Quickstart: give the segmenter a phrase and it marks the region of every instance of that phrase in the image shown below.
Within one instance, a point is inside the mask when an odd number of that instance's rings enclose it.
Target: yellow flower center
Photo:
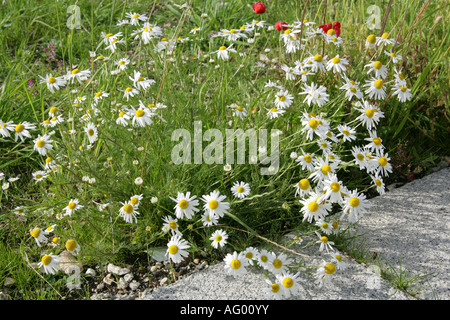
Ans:
[[[98,98],[98,97],[102,96],[103,92],[99,91],[100,92],[97,92],[95,96]]]
[[[334,229],[338,229],[338,223],[335,219],[332,224]]]
[[[126,62],[122,60],[122,61],[119,62],[120,65],[124,65]]]
[[[132,88],[131,87],[127,87],[125,90],[125,91],[130,92],[132,91]]]
[[[135,114],[136,117],[140,117],[144,116],[145,112],[142,110],[137,110]]]
[[[244,187],[238,187],[237,190],[238,193],[243,193],[244,191]]]
[[[270,111],[272,112],[276,112],[279,110],[276,108],[271,108]]]
[[[316,202],[312,202],[308,204],[308,210],[312,212],[316,212],[319,208],[319,206]]]
[[[331,167],[328,165],[323,165],[321,169],[322,173],[325,175],[326,175],[331,172]]]
[[[324,268],[325,269],[325,273],[329,274],[333,274],[336,270],[336,267],[331,263],[327,263]]]
[[[242,112],[243,110],[244,109],[240,106],[237,106],[236,108],[237,110]]]
[[[309,126],[313,129],[315,130],[318,127],[319,123],[317,120],[313,119],[312,119],[308,121]]]
[[[387,39],[389,37],[389,33],[383,33],[381,37],[384,39]]]
[[[220,242],[222,240],[222,236],[221,235],[217,235],[215,238],[216,243],[217,242]]]
[[[139,18],[139,14],[135,14],[131,17],[135,18]]]
[[[321,224],[324,229],[328,229],[328,224],[324,222]]]
[[[374,83],[375,88],[380,89],[383,87],[383,81],[381,80],[376,80]]]
[[[373,44],[376,42],[376,36],[372,34],[373,35],[369,35],[366,40],[370,43]]]
[[[234,34],[238,32],[237,31],[233,29],[232,30],[231,28],[230,33]]]
[[[338,182],[335,182],[331,183],[330,187],[333,192],[339,192],[340,190],[340,184]]]
[[[59,238],[58,237],[54,237],[52,240],[53,245],[54,244],[57,244],[59,242]]]
[[[289,288],[290,288],[294,285],[294,281],[291,278],[287,277],[284,279],[283,279],[282,283],[284,287]]]
[[[305,155],[304,158],[305,162],[310,163],[312,162],[312,157],[309,155]]]
[[[66,249],[70,251],[76,250],[75,249],[77,246],[77,244],[75,240],[68,240],[66,243]]]
[[[168,250],[170,254],[175,255],[178,251],[178,247],[175,245],[171,245]]]
[[[377,137],[373,139],[373,142],[376,143],[374,144],[378,146],[379,145],[383,142],[382,141],[380,138]]]
[[[336,34],[335,30],[334,29],[330,29],[327,31],[327,35],[332,35]]]
[[[222,51],[227,49],[227,47],[226,46],[222,46],[218,49]]]
[[[180,205],[178,206],[182,209],[186,209],[187,208],[189,204],[188,201],[184,200],[181,200],[178,205]]]
[[[357,91],[354,87],[350,87],[350,90],[352,93],[356,93]]]
[[[137,204],[139,201],[139,199],[135,197],[130,200],[130,201],[133,206]]]
[[[342,133],[348,136],[350,133],[348,130],[343,130]]]
[[[323,59],[321,55],[315,55],[314,58],[315,61],[318,62],[322,62]]]
[[[253,257],[253,253],[251,252],[247,252],[245,256],[247,259],[252,259]]]
[[[306,190],[310,187],[310,183],[308,179],[303,179],[299,181],[299,185],[300,189],[305,190]]]
[[[75,208],[76,207],[76,203],[72,202],[71,201],[68,205],[68,208],[71,210]]]
[[[233,259],[230,264],[233,269],[239,269],[241,266],[241,262],[237,259]]]
[[[73,69],[71,73],[74,75],[79,73],[80,72],[79,69],[74,69],[74,71]]]
[[[134,210],[133,206],[131,204],[127,204],[123,206],[123,211],[127,213],[128,214],[132,214]]]
[[[46,266],[50,264],[52,260],[51,256],[47,255],[45,255],[44,257],[43,255],[41,262],[42,260],[42,264]]]
[[[285,101],[286,99],[286,97],[284,96],[280,96],[277,98],[281,101]]]
[[[377,179],[376,178],[375,182],[378,187],[381,187],[382,185],[382,184],[381,180]]]
[[[402,85],[401,84],[400,88],[402,92],[406,92],[407,88],[408,87],[406,87]]]
[[[372,118],[374,115],[374,110],[372,109],[368,109],[366,110],[365,111],[365,112],[367,116],[367,117]]]
[[[35,238],[38,238],[40,234],[41,230],[37,228],[36,228],[31,231],[30,232],[31,236]]]
[[[283,265],[281,260],[277,259],[275,259],[274,258],[273,265],[276,269],[280,269],[282,266]]]
[[[50,163],[52,160],[52,158],[51,157],[47,157],[45,160],[46,163]]]
[[[328,242],[328,238],[326,236],[322,236],[321,239],[321,240],[323,243],[327,243]]]
[[[169,221],[169,225],[172,229],[176,229],[177,227],[177,223],[175,221],[171,221],[170,223]]]
[[[353,207],[355,207],[359,206],[360,202],[360,200],[358,198],[354,197],[353,197],[349,200],[349,204]]]
[[[271,290],[272,292],[277,293],[280,289],[279,285],[275,283],[271,285]]]
[[[88,131],[88,135],[91,136],[93,136],[95,132],[93,129],[89,129]]]
[[[23,124],[19,124],[15,127],[15,131],[19,133],[23,131],[24,130],[24,126]]]
[[[56,81],[57,80],[53,77],[50,77],[48,80],[49,83],[55,83]]]
[[[219,205],[218,201],[214,200],[211,200],[209,203],[209,208],[213,210],[215,210],[218,206]]]
[[[385,166],[386,166],[388,162],[387,158],[383,157],[380,157],[378,161],[380,165],[384,167]]]
[[[268,261],[268,260],[267,256],[261,256],[261,258],[260,258],[263,263],[264,261],[264,263]]]
[[[363,161],[364,159],[364,155],[360,154],[357,155],[358,160]]]
[[[106,38],[107,36],[108,38],[114,35],[112,34],[114,33],[110,33],[106,34]]]
[[[340,62],[340,58],[338,57],[336,57],[332,59],[332,61],[334,64],[338,64]]]
[[[380,69],[382,67],[382,63],[379,61],[377,61],[373,63],[373,67],[376,69]]]

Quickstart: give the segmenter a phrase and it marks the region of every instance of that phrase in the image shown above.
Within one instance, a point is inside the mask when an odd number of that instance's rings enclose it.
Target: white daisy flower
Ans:
[[[217,249],[220,247],[224,247],[227,242],[228,236],[228,234],[224,231],[220,229],[214,232],[209,239],[210,240],[212,241],[211,245],[216,249]]]
[[[225,200],[226,196],[222,195],[221,196],[219,191],[215,190],[208,195],[203,195],[202,198],[203,202],[205,203],[204,206],[205,211],[213,214],[219,218],[223,217],[228,211],[230,207],[228,202],[224,202],[223,200]]]
[[[176,203],[175,208],[174,206],[176,216],[177,218],[181,219],[185,218],[190,219],[200,210],[196,207],[199,205],[199,201],[197,200],[195,195],[191,197],[190,194],[192,193],[188,192],[186,194],[178,192],[177,197],[176,199],[171,197],[168,197]]]
[[[406,87],[406,84],[395,84],[393,87],[393,96],[397,96],[398,100],[401,102],[406,102],[407,100],[411,100],[412,96],[413,96],[410,89]]]
[[[81,83],[89,78],[91,74],[91,72],[89,69],[83,70],[82,71],[76,68],[69,73],[65,76],[66,81],[69,83],[73,83],[75,79],[81,84]]]
[[[43,256],[41,260],[38,264],[38,268],[43,268],[45,273],[48,274],[55,274],[60,268],[58,264],[60,263],[59,257],[51,253]]]
[[[130,60],[127,58],[122,58],[120,59],[115,63],[117,66],[119,70],[125,70],[130,63]]]
[[[280,284],[276,281],[272,283],[270,280],[267,279],[265,280],[268,285],[268,287],[264,289],[264,291],[267,297],[270,299],[280,300],[283,299],[283,292],[281,289]]]
[[[163,219],[164,223],[162,228],[170,231],[172,235],[182,235],[180,231],[179,230],[178,220],[176,217],[175,219],[170,216],[165,216]]]
[[[276,94],[276,98],[274,102],[274,103],[277,108],[282,109],[289,108],[291,104],[292,106],[293,100],[293,96],[286,90],[281,90]]]
[[[51,140],[49,135],[45,134],[44,136],[38,135],[38,137],[33,141],[34,145],[34,150],[37,150],[39,153],[40,154],[44,156],[47,154],[48,150],[52,150],[53,148],[53,144],[52,146],[53,140]]]
[[[228,255],[224,258],[225,266],[225,270],[231,275],[235,276],[243,274],[247,273],[246,272],[246,268],[248,265],[248,261],[242,253],[238,254],[235,250],[232,254],[226,254]]]
[[[137,212],[135,207],[131,204],[131,201],[129,201],[124,203],[122,202],[121,201],[122,206],[119,211],[119,216],[120,216],[128,223],[133,223],[133,219],[136,224],[137,222],[136,214],[137,215],[140,213],[138,212]]]
[[[30,229],[30,234],[35,240],[38,247],[42,247],[41,246],[42,243],[46,243],[48,239],[47,238],[45,235],[45,232],[39,228],[35,228],[31,230]]]
[[[131,25],[138,25],[141,23],[139,22],[144,22],[148,20],[148,18],[147,16],[143,14],[139,14],[134,12],[130,12],[125,15],[129,20],[128,24],[129,23]]]
[[[269,271],[276,275],[277,274],[284,273],[289,270],[287,269],[288,265],[293,262],[292,261],[286,254],[282,253],[281,252],[278,256],[276,255],[270,256],[269,259],[267,266],[268,266]]]
[[[337,54],[334,58],[328,61],[326,67],[327,71],[333,70],[333,73],[341,73],[346,71],[347,69],[347,67],[346,67],[349,63],[347,59],[346,58],[342,58],[338,55]]]
[[[354,223],[358,221],[361,216],[370,208],[370,203],[366,200],[366,196],[363,194],[358,194],[358,193],[357,189],[352,191],[344,198],[343,207],[343,212],[342,217],[347,216],[350,223]]]
[[[319,251],[320,252],[324,251],[323,250],[327,251],[328,254],[330,250],[331,251],[335,251],[334,250],[332,246],[335,243],[331,241],[329,241],[328,237],[320,235],[317,231],[315,232],[318,237],[318,241],[317,239],[316,243],[320,244]]]
[[[223,60],[229,60],[229,53],[231,52],[235,53],[237,52],[235,49],[231,48],[232,46],[231,44],[229,47],[223,46],[220,47],[219,50],[212,52],[212,54],[217,53],[218,57]]]
[[[236,198],[242,199],[248,196],[249,195],[251,190],[249,184],[242,181],[240,182],[236,181],[231,188],[231,192],[233,193],[233,196],[238,197]]]
[[[18,124],[14,127],[15,135],[15,141],[17,141],[19,137],[23,143],[24,139],[25,138],[31,138],[31,135],[29,131],[27,130],[34,130],[36,129],[36,125],[28,122],[26,121],[25,121]],[[0,124],[1,126],[1,121]]]
[[[361,115],[357,117],[357,120],[360,120],[365,127],[369,130],[375,129],[379,122],[381,118],[384,118],[384,113],[376,108],[376,106],[372,105],[367,101],[363,101],[364,105],[359,101],[358,100],[357,105],[358,106],[356,109],[361,112]]]
[[[46,84],[48,89],[53,93],[66,85],[66,81],[64,77],[62,76],[57,77],[53,77],[52,74],[47,74],[45,78],[39,75],[39,76],[42,80],[40,82],[41,84],[44,83]]]
[[[315,275],[316,279],[316,284],[320,287],[318,288],[326,287],[328,288],[332,286],[331,277],[331,275],[335,273],[336,269],[335,265],[333,263],[324,261],[321,267],[317,270]]]
[[[267,112],[267,117],[268,115],[269,119],[273,119],[277,118],[282,115],[282,114],[286,112],[286,110],[275,108],[277,107],[274,107],[270,109],[265,109],[269,112]]]
[[[210,212],[205,212],[203,213],[201,221],[202,219],[203,226],[210,226],[217,225],[218,223],[218,217],[214,214]]]
[[[370,78],[372,79],[366,81],[366,84],[362,87],[367,87],[366,91],[365,92],[369,97],[369,99],[373,99],[378,100],[384,99],[386,96],[386,91],[385,93],[386,86],[383,80],[379,78]]]
[[[283,293],[284,298],[289,298],[290,296],[295,295],[299,292],[300,286],[299,282],[301,281],[300,277],[300,273],[293,274],[289,272],[285,272],[285,273],[278,274],[276,275],[277,281],[281,284],[280,288]]]
[[[75,211],[85,207],[79,204],[79,199],[71,199],[66,207],[62,209],[66,213],[63,215],[68,216],[66,215],[71,216]]]
[[[98,131],[96,125],[91,122],[89,122],[85,128],[84,129],[84,130],[88,136],[89,142],[91,144],[93,144],[98,138]]]
[[[305,179],[302,179],[295,185],[296,189],[295,197],[296,196],[300,195],[300,197],[303,197],[307,195],[312,191],[310,182],[308,179],[304,178]]]
[[[337,137],[341,137],[341,135],[344,142],[349,141],[351,142],[352,141],[356,139],[356,130],[352,128],[347,125],[343,125],[341,124],[337,126],[337,130],[340,132],[335,136]]]
[[[392,51],[392,47],[388,53],[385,49],[384,52],[384,53],[390,57],[391,57],[392,60],[394,64],[395,64],[402,60],[402,56],[398,54],[397,53]]]
[[[143,89],[144,91],[148,88],[153,84],[157,82],[156,81],[152,79],[146,79],[146,78],[141,76],[141,73],[135,70],[134,69],[134,73],[133,77],[129,76],[129,79],[133,81],[134,86],[138,89]]]
[[[183,239],[180,235],[174,235],[168,243],[167,246],[168,248],[166,254],[174,263],[179,263],[183,261],[185,257],[188,257],[189,253],[189,252],[185,250],[190,248],[190,246],[187,241]]]
[[[365,68],[369,68],[370,69],[366,72],[370,75],[372,73],[374,73],[374,77],[377,79],[384,79],[386,78],[388,74],[388,70],[385,64],[384,66],[380,61],[375,61],[365,65],[364,69]]]
[[[66,241],[65,248],[72,254],[76,256],[78,255],[81,250],[81,248],[78,243],[74,240],[72,239],[70,239]]]

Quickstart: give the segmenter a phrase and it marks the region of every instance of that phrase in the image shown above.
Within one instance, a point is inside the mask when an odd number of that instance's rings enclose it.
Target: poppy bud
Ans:
[[[287,30],[288,29],[287,24],[288,23],[279,21],[275,24],[275,28],[279,31],[283,30]]]
[[[260,1],[252,5],[252,7],[255,12],[255,13],[260,14],[264,13],[266,9],[266,6]]]
[[[340,29],[341,25],[340,22],[334,22],[333,24],[333,28],[336,29],[336,28]]]

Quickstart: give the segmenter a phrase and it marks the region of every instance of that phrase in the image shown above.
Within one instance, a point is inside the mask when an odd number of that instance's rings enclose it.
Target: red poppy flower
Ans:
[[[287,30],[288,29],[287,24],[287,23],[283,21],[284,22],[279,21],[275,24],[275,28],[279,31],[283,30]]]
[[[255,13],[260,14],[264,13],[266,9],[266,7],[263,3],[263,2],[260,1],[252,5],[252,7],[255,12]]]

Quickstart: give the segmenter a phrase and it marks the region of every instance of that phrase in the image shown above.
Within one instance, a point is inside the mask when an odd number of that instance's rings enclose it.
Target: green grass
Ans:
[[[220,259],[230,250],[241,250],[261,243],[260,235],[275,241],[280,235],[297,228],[307,229],[292,185],[305,175],[288,156],[293,151],[313,151],[317,148],[299,132],[301,112],[307,107],[296,95],[294,107],[283,118],[267,120],[264,109],[272,104],[273,96],[263,85],[268,80],[280,80],[290,92],[298,92],[299,87],[285,81],[278,65],[292,65],[297,60],[322,49],[320,43],[302,53],[284,54],[276,31],[262,30],[253,44],[237,40],[233,47],[247,55],[222,64],[214,55],[204,57],[228,41],[209,37],[213,31],[238,27],[256,18],[272,24],[280,20],[290,22],[301,19],[304,7],[299,1],[274,1],[264,15],[255,16],[245,1],[230,1],[227,7],[217,5],[217,1],[192,1],[193,15],[185,16],[182,10],[165,1],[77,1],[81,15],[81,29],[70,29],[66,27],[68,1],[23,1],[7,1],[0,9],[0,120],[39,123],[48,118],[49,109],[56,106],[63,110],[64,117],[77,119],[91,109],[92,98],[98,90],[112,93],[113,97],[98,104],[99,115],[105,122],[99,139],[91,150],[86,150],[87,138],[82,135],[62,135],[70,127],[63,125],[56,127],[61,158],[51,155],[62,167],[58,173],[37,184],[31,178],[32,173],[43,168],[45,157],[37,155],[29,141],[18,143],[1,137],[0,170],[8,177],[21,176],[8,190],[1,192],[0,241],[6,270],[17,264],[24,279],[31,277],[44,286],[42,279],[25,265],[23,255],[11,255],[12,250],[19,250],[31,256],[33,262],[39,261],[40,254],[28,232],[30,228],[58,223],[58,235],[63,241],[74,237],[82,247],[81,262],[88,263],[113,261],[125,263],[133,254],[147,253],[152,246],[164,246],[169,238],[161,230],[163,216],[173,213],[173,198],[179,192],[190,191],[199,197],[217,188],[231,200],[230,188],[235,180],[251,182],[252,194],[248,199],[231,201],[232,212],[220,222],[224,225],[245,230],[226,229],[233,240],[227,249],[213,250],[209,240],[211,229],[202,227],[198,219],[181,224],[181,230],[192,242],[192,255],[207,254],[211,260]],[[381,107],[385,115],[378,131],[396,169],[385,183],[410,180],[436,164],[450,152],[446,140],[448,133],[448,25],[449,13],[445,2],[431,3],[419,20],[414,23],[423,1],[394,1],[384,30],[397,35],[403,22],[398,50],[405,53],[404,73],[415,97],[405,104],[391,98]],[[229,174],[224,174],[223,165],[174,165],[170,154],[176,142],[171,140],[171,132],[182,127],[193,134],[193,121],[202,121],[203,129],[218,128],[224,134],[226,129],[283,128],[280,140],[280,175],[262,176],[257,166],[235,165]],[[372,33],[378,35],[379,30],[368,30],[366,23],[368,5],[378,4],[384,14],[388,1],[346,1],[323,8],[325,1],[309,1],[304,18],[317,23],[340,21],[345,43],[341,50],[351,59],[351,76],[362,83],[366,76],[361,70],[370,60],[370,55],[362,54],[366,37]],[[123,31],[127,44],[118,50],[113,60],[127,55],[135,64],[123,74],[110,76],[115,66],[107,62],[96,62],[93,77],[98,83],[76,87],[81,91],[62,90],[52,95],[38,80],[46,74],[62,75],[75,64],[81,70],[93,67],[88,51],[108,55],[99,45],[100,33]],[[157,121],[145,130],[128,132],[114,123],[118,114],[109,111],[119,108],[110,101],[127,104],[116,89],[124,89],[130,82],[128,78],[134,68],[157,82],[140,98],[147,104],[161,102],[169,107],[161,112],[167,123]],[[184,43],[174,53],[170,64],[152,50],[152,45],[131,42],[133,27],[117,27],[116,22],[127,12],[146,13],[156,25],[163,26],[169,37],[185,36],[194,26],[203,28],[197,36],[205,40]],[[325,112],[333,127],[354,119],[356,114],[333,82],[333,77],[317,79],[329,88],[331,100],[324,109],[310,107],[309,112]],[[338,172],[348,188],[362,190],[371,196],[376,195],[366,174],[349,163]],[[137,225],[126,224],[117,214],[120,203],[141,192],[144,196]],[[22,282],[17,281],[23,293],[16,290],[14,298],[33,299],[58,299],[54,289],[38,297]],[[76,220],[54,218],[74,198],[78,198],[85,208],[76,212]],[[240,121],[233,120],[226,106],[235,103],[257,111],[252,116]],[[260,52],[275,60],[265,68],[256,67]],[[19,206],[27,206],[27,221],[19,221],[13,211]],[[79,94],[89,97],[80,109],[70,106]],[[349,143],[336,146],[336,153],[349,158]],[[48,47],[54,44],[57,61],[49,60]],[[93,186],[80,180],[85,175],[97,179]],[[143,186],[134,185],[134,177],[144,177]],[[96,205],[107,202],[113,203],[101,212]],[[137,106],[139,100],[133,97],[129,104]],[[29,87],[29,79],[35,80],[34,88]],[[159,202],[151,203],[150,197],[157,197]],[[437,16],[442,16],[442,22],[434,23]],[[331,48],[329,56],[338,52]],[[216,63],[207,62],[213,57]]]

